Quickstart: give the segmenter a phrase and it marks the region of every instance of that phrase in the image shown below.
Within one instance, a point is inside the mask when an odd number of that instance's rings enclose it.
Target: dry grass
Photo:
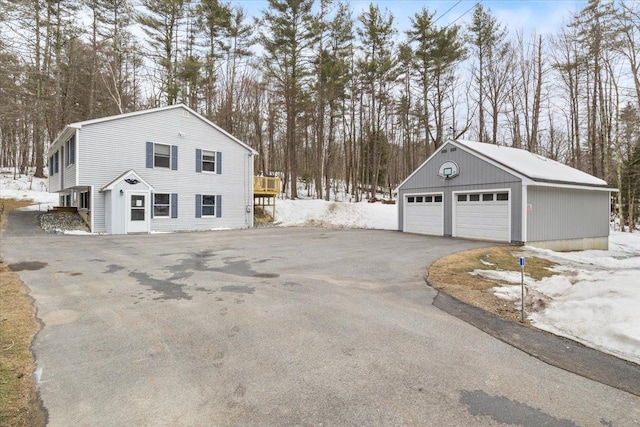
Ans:
[[[258,226],[261,225],[265,224],[272,223],[274,220],[270,213],[269,213],[264,209],[261,207],[255,207],[254,212],[254,224]]]
[[[4,262],[0,259],[0,426],[41,426],[46,425],[44,415],[40,408],[32,375],[34,368],[34,362],[30,347],[33,338],[39,329],[39,325],[35,318],[35,308],[26,288],[15,273],[11,271]],[[0,203],[4,206],[3,213],[0,217],[0,228],[3,224],[6,212],[13,209],[31,204],[30,200],[0,199]]]
[[[458,253],[442,258],[434,263],[429,270],[428,280],[431,285],[464,302],[484,309],[506,319],[515,320],[520,320],[520,312],[512,302],[499,299],[489,289],[510,283],[491,280],[470,273],[476,269],[489,270],[520,271],[518,259],[521,254],[516,248],[507,246],[477,249]],[[526,259],[525,273],[536,280],[552,276],[552,272],[548,269],[556,264],[544,259],[532,257]]]

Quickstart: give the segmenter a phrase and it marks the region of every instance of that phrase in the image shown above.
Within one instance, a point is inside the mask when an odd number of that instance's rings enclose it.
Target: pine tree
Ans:
[[[416,70],[422,91],[422,103],[424,111],[425,136],[429,138],[433,145],[427,154],[440,147],[444,141],[445,133],[445,119],[446,99],[452,90],[453,77],[452,73],[456,65],[465,58],[466,50],[459,26],[453,25],[439,28],[432,23],[433,15],[425,8],[411,19],[412,26],[407,32],[408,40],[415,45],[414,54]],[[431,126],[432,115],[435,126]],[[433,113],[430,113],[429,107],[433,108]],[[435,134],[430,130],[435,128]]]
[[[368,8],[358,18],[361,25],[357,30],[361,46],[362,57],[357,61],[358,69],[363,86],[363,90],[368,96],[368,113],[365,137],[366,154],[365,158],[366,176],[369,185],[370,197],[376,197],[381,170],[386,170],[385,155],[388,140],[385,132],[384,119],[385,107],[391,93],[390,86],[397,76],[393,54],[394,45],[393,40],[396,31],[393,25],[393,16],[389,13],[382,13],[377,6],[371,3]]]
[[[264,71],[268,77],[273,79],[284,101],[286,119],[285,156],[287,160],[285,171],[285,186],[289,174],[291,181],[291,198],[297,198],[298,162],[298,149],[299,145],[297,137],[299,117],[303,109],[304,87],[310,72],[309,67],[311,48],[316,39],[314,17],[311,11],[313,0],[269,0],[269,9],[264,11],[260,23],[263,28],[259,38],[264,50],[262,65]]]
[[[143,0],[143,4],[148,12],[142,12],[138,14],[137,19],[147,37],[152,50],[152,56],[162,71],[161,84],[161,89],[165,96],[167,105],[172,105],[176,103],[180,89],[176,79],[177,60],[178,56],[176,39],[178,34],[179,25],[184,13],[184,0]]]
[[[469,41],[472,47],[478,62],[474,70],[474,78],[477,88],[478,133],[478,139],[486,143],[490,139],[486,130],[485,115],[485,101],[488,89],[486,81],[492,65],[499,59],[504,47],[504,41],[507,33],[505,28],[497,22],[497,19],[484,9],[479,2],[475,7],[471,23],[468,28],[469,34]],[[498,118],[494,114],[494,130],[497,125]],[[495,138],[495,132],[493,132],[494,140],[490,142],[496,143]]]

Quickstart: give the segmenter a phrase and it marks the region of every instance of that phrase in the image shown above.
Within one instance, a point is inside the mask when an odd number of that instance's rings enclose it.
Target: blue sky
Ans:
[[[526,33],[534,29],[539,33],[554,33],[578,11],[586,4],[586,0],[539,0],[535,1],[523,0],[501,1],[495,0],[482,0],[481,2],[485,9],[490,9],[492,13],[502,24],[507,24],[510,31],[524,29]],[[431,12],[436,12],[436,17],[443,15],[438,22],[439,25],[448,24],[453,21],[457,24],[466,25],[472,13],[470,9],[478,2],[473,0],[380,0],[372,1],[382,9],[388,9],[394,16],[397,28],[401,31],[407,28],[410,24],[409,17],[420,11],[423,7],[427,7]],[[231,3],[243,7],[250,15],[257,16],[264,9],[268,7],[268,2],[264,0],[232,0]],[[353,11],[355,17],[372,2],[367,0],[349,0]]]

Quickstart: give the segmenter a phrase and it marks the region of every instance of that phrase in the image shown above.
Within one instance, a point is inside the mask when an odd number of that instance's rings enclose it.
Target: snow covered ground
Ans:
[[[556,252],[528,247],[523,248],[525,256],[537,256],[559,264],[553,268],[554,276],[538,281],[525,276],[525,283],[528,293],[524,301],[538,300],[543,302],[541,307],[526,314],[532,324],[541,329],[579,341],[586,345],[640,364],[640,233],[611,232],[609,251]],[[494,288],[495,295],[511,301],[520,307],[520,286],[513,285]],[[520,273],[483,270],[476,270],[475,274],[520,284]]]
[[[554,270],[555,276],[539,281],[526,278],[530,298],[534,297],[544,302],[544,307],[528,314],[529,319],[538,328],[579,341],[587,345],[640,364],[640,233],[628,233],[612,232],[609,251],[588,251],[563,253],[524,247],[525,256],[536,256],[546,258],[559,264]],[[397,230],[397,205],[374,203],[327,202],[320,200],[278,200],[276,202],[276,226],[284,227],[310,225],[340,228],[359,228]],[[58,195],[46,193],[46,180],[34,179],[32,184],[29,177],[23,176],[16,180],[5,171],[0,171],[0,197],[30,199],[35,203],[28,208],[46,210],[47,206],[57,204]],[[519,284],[521,275],[517,272],[500,272],[481,270],[474,273]],[[496,294],[519,305],[520,287],[514,285],[495,288]]]
[[[398,230],[397,213],[397,206],[393,204],[369,203],[367,201],[355,203],[343,202],[329,202],[321,200],[276,200],[276,225],[285,227],[294,226],[311,225],[340,228],[358,228],[394,230]],[[267,212],[271,209],[267,207]]]
[[[50,207],[58,204],[58,195],[48,193],[48,179],[35,178],[25,175],[20,175],[13,179],[13,173],[7,169],[2,169],[0,172],[0,197],[5,198],[11,198],[19,200],[31,200],[34,204],[22,209],[33,210],[40,210],[45,211]]]

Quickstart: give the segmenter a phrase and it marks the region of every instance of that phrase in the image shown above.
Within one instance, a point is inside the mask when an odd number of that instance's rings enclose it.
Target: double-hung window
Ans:
[[[72,136],[65,144],[65,166],[69,166],[75,163],[75,153],[76,151],[75,136]]]
[[[215,196],[213,195],[202,195],[202,216],[215,216]]]
[[[154,193],[154,204],[153,208],[154,218],[163,217],[170,217],[170,194],[166,193]]]
[[[202,171],[205,172],[215,172],[215,159],[216,153],[212,151],[207,151],[203,150],[202,153]]]
[[[59,171],[59,151],[56,151],[50,158],[49,160],[50,162],[49,166],[50,172],[50,176],[57,174]]]
[[[154,167],[170,168],[171,147],[169,145],[159,144],[154,144]]]
[[[220,175],[222,170],[222,156],[220,151],[213,151],[198,149],[196,149],[196,172],[201,173],[205,172],[208,173],[214,173]]]
[[[173,170],[178,170],[178,161],[177,157],[178,153],[178,147],[174,145],[163,144],[150,142],[146,142],[146,168],[165,168]]]
[[[196,209],[195,214],[196,218],[209,218],[216,217],[218,218],[222,216],[222,201],[221,195],[212,195],[196,194]]]
[[[178,218],[178,193],[152,193],[153,207],[152,214],[152,218]]]

